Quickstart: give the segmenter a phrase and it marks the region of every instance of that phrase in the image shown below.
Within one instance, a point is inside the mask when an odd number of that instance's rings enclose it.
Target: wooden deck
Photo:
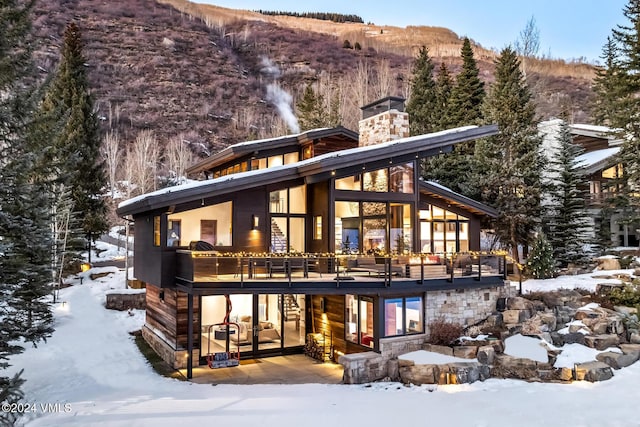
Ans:
[[[254,292],[273,293],[282,291],[307,294],[322,293],[345,293],[350,290],[390,293],[394,291],[421,288],[428,290],[473,288],[501,285],[506,278],[504,257],[500,255],[486,255],[438,257],[438,262],[433,262],[435,256],[409,257],[336,256],[331,257],[311,256],[285,256],[281,255],[269,257],[237,256],[222,256],[211,252],[177,251],[176,285],[189,293],[208,294],[221,294],[229,291],[250,293]]]

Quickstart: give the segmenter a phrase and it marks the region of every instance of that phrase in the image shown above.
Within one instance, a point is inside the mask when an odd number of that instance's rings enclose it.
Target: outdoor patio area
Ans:
[[[254,359],[241,360],[240,365],[235,367],[212,369],[205,365],[193,368],[193,375],[192,382],[203,384],[304,384],[310,383],[327,384],[342,384],[343,366],[335,363],[323,363],[304,355],[300,354]],[[182,369],[182,374],[186,376],[186,369]]]

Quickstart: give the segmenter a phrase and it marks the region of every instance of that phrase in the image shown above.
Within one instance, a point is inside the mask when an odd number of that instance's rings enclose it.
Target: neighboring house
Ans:
[[[613,129],[607,127],[583,124],[570,124],[569,127],[574,143],[582,147],[585,152],[575,160],[585,169],[584,188],[587,199],[587,210],[591,219],[591,234],[595,236],[596,226],[602,219],[602,210],[608,198],[616,194],[618,185],[617,178],[621,177],[622,167],[619,163],[618,156],[622,146],[622,140],[614,135]],[[628,225],[619,223],[620,214],[613,211],[609,223],[613,246],[632,247],[637,247],[639,242],[637,231]],[[558,131],[562,120],[556,119],[539,123],[539,129],[544,138],[543,150],[550,159],[553,154]]]
[[[345,382],[360,382],[385,377],[387,359],[420,346],[425,340],[429,323],[440,317],[468,325],[483,319],[495,309],[497,298],[505,296],[505,256],[480,253],[480,219],[497,215],[492,208],[419,178],[423,158],[452,150],[453,144],[497,134],[497,126],[472,126],[408,138],[408,116],[401,98],[389,97],[364,107],[359,136],[344,128],[318,129],[284,137],[236,144],[193,166],[189,172],[209,178],[139,196],[120,204],[118,214],[135,222],[135,276],[147,286],[147,316],[142,335],[165,360],[192,373],[192,366],[207,363],[208,358],[238,350],[244,358],[300,352],[338,358],[345,367]],[[362,363],[362,358],[379,362]]]

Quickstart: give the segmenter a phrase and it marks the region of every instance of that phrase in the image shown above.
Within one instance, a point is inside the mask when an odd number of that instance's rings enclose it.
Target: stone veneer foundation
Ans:
[[[422,349],[424,344],[428,341],[429,333],[428,326],[430,322],[441,317],[448,321],[470,326],[486,318],[495,311],[498,298],[504,298],[515,296],[517,290],[510,285],[510,281],[505,281],[505,285],[497,287],[472,289],[430,291],[426,292],[425,321],[427,329],[424,334],[386,338],[380,338],[380,352],[368,352],[349,354],[341,356],[338,361],[344,368],[343,382],[347,384],[361,384],[387,378],[394,380],[399,379],[399,370],[397,357],[402,354]]]

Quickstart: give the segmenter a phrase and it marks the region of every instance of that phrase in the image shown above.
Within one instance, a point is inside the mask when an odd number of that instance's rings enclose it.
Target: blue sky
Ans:
[[[334,12],[359,15],[367,22],[383,25],[405,26],[410,25],[445,26],[461,36],[467,36],[486,47],[498,50],[514,42],[531,17],[535,18],[540,34],[540,49],[539,54],[556,58],[571,59],[583,57],[592,62],[598,60],[607,37],[617,24],[628,24],[621,11],[628,0],[420,0],[368,1],[308,0],[304,1],[282,0],[261,1],[257,0],[194,0],[199,3],[208,3],[230,8],[253,10],[259,9],[304,12]]]

